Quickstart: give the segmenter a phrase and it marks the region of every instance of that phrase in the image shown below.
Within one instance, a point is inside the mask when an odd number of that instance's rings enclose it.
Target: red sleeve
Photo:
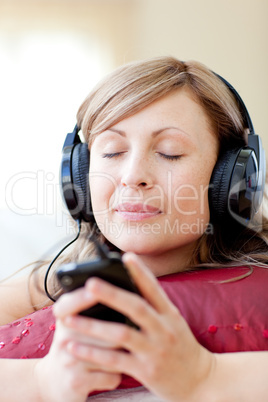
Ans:
[[[0,327],[0,358],[39,358],[44,356],[48,353],[53,337],[55,329],[55,319],[53,313],[52,307],[46,307],[27,316],[13,322]]]

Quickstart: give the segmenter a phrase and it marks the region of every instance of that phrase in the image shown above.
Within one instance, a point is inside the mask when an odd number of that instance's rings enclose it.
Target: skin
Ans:
[[[268,352],[259,352],[212,354],[197,343],[184,319],[159,287],[154,275],[141,261],[139,257],[131,253],[127,253],[123,256],[124,262],[141,291],[143,298],[123,291],[97,279],[90,279],[83,288],[62,296],[53,307],[57,319],[55,336],[49,353],[42,359],[19,360],[15,359],[0,359],[0,366],[2,383],[1,392],[1,402],[15,402],[19,400],[26,400],[30,402],[57,402],[63,400],[69,402],[85,402],[88,393],[94,390],[115,389],[120,382],[122,372],[129,374],[139,380],[152,392],[164,401],[189,402],[246,402],[265,401],[267,397],[266,369],[268,365]],[[118,324],[99,321],[76,315],[83,309],[95,304],[99,300],[124,313],[128,312],[129,316],[140,325],[140,331]],[[116,347],[101,347],[93,346],[91,340],[95,339],[112,342]]]
[[[43,364],[62,348],[68,353],[62,363],[65,370],[75,378],[70,384],[78,384],[78,389],[84,388],[85,396],[90,390],[89,384],[106,389],[120,384],[121,372],[133,376],[154,393],[165,400],[178,400],[178,386],[183,383],[183,393],[189,392],[192,384],[185,385],[182,373],[181,358],[184,362],[183,370],[192,371],[198,361],[199,367],[191,381],[198,384],[209,371],[214,359],[206,359],[207,351],[199,346],[179,313],[158,285],[155,277],[185,269],[198,239],[202,235],[209,220],[209,212],[207,192],[211,174],[217,158],[218,144],[205,113],[188,89],[179,89],[161,98],[134,115],[121,121],[96,137],[91,147],[90,172],[90,184],[92,204],[96,222],[106,238],[124,252],[131,251],[139,255],[139,259],[133,254],[124,254],[125,262],[140,289],[142,297],[123,291],[96,279],[90,280],[84,288],[76,291],[71,295],[64,295],[54,307],[54,313],[58,319],[56,336],[50,354],[42,360]],[[140,332],[123,325],[82,318],[76,315],[84,306],[95,305],[97,300],[109,305],[126,314],[140,327]],[[180,227],[178,235],[166,227],[172,228],[178,220]],[[178,339],[184,339],[182,348]],[[74,364],[77,370],[69,370]],[[79,397],[74,392],[74,401]],[[181,224],[187,225],[183,231]],[[72,395],[68,389],[68,398]],[[119,230],[114,232],[111,227]]]
[[[1,401],[10,402],[21,400],[32,402],[84,402],[91,391],[98,390],[113,390],[120,384],[122,373],[132,376],[163,401],[214,402],[220,401],[237,402],[253,402],[267,399],[266,370],[268,363],[267,353],[236,353],[217,355],[211,353],[198,344],[177,308],[173,305],[157,282],[155,277],[185,269],[198,238],[202,235],[204,228],[198,224],[201,218],[208,224],[209,218],[207,193],[200,190],[200,186],[207,187],[219,148],[206,116],[199,104],[195,102],[189,91],[180,89],[159,100],[128,119],[123,120],[96,138],[91,149],[91,192],[96,219],[105,236],[124,252],[123,261],[141,292],[141,296],[124,291],[96,278],[89,279],[83,288],[62,296],[53,307],[56,318],[56,330],[50,351],[44,358],[34,360],[0,359],[2,385],[1,392]],[[31,301],[37,304],[42,301],[34,289],[37,285],[31,284],[31,300],[26,292],[28,277],[9,282],[1,289],[0,300],[3,312],[3,324],[33,311]],[[127,315],[139,326],[140,331],[121,324],[101,321],[79,316],[80,311],[97,303],[101,302]],[[198,227],[198,231],[188,230],[176,235],[165,231],[167,221],[172,226],[176,219]],[[183,187],[184,199],[180,199],[179,207],[170,195]],[[156,223],[160,230],[152,236],[144,228],[153,229]],[[111,224],[119,227],[122,231],[119,236],[112,233]],[[128,202],[128,210],[117,208],[123,200]],[[109,154],[120,152],[116,157],[103,157],[103,153]],[[171,126],[177,129],[166,129],[155,135],[156,130]],[[15,291],[20,308],[13,302]],[[133,199],[140,204],[142,208],[133,205]],[[167,186],[168,173],[172,179]],[[108,230],[103,224],[108,222]]]
[[[218,143],[203,108],[195,101],[188,88],[177,90],[154,102],[136,114],[119,122],[96,137],[91,147],[90,172],[90,182],[92,205],[97,224],[106,238],[124,252],[131,251],[139,255],[156,276],[177,272],[185,269],[198,240],[209,222],[208,190],[211,174],[217,158],[218,150]],[[134,210],[137,203],[142,211]]]
[[[107,373],[120,376],[121,372],[131,375],[142,383],[154,394],[164,401],[185,402],[253,402],[267,399],[266,370],[268,363],[268,352],[256,352],[212,354],[197,343],[186,322],[158,285],[155,277],[136,255],[128,253],[123,256],[124,262],[141,291],[143,298],[126,292],[98,279],[89,279],[84,288],[77,291],[72,295],[66,294],[56,304],[54,310],[65,331],[72,331],[72,338],[66,346],[71,356],[80,363],[85,362],[84,370],[88,375],[88,379],[95,379],[97,374],[98,381],[106,382],[111,385],[112,380],[116,381],[116,377],[110,378],[107,382]],[[121,324],[107,323],[81,317],[75,314],[86,306],[95,304],[97,301],[102,302],[130,316],[140,327],[140,332]],[[89,338],[95,338],[114,343],[118,348],[101,348],[90,345]]]
[[[142,383],[145,387],[164,400],[171,401],[178,401],[180,394],[186,396],[190,391],[193,384],[198,385],[209,372],[213,363],[213,354],[207,359],[208,352],[197,343],[183,318],[159,286],[155,277],[143,264],[136,255],[129,253],[124,255],[124,261],[142,294],[143,298],[112,286],[103,281],[95,279],[89,280],[84,288],[76,291],[75,297],[70,298],[68,293],[55,306],[54,310],[63,326],[76,332],[77,341],[73,336],[67,347],[69,352],[78,359],[87,363],[93,374],[97,368],[104,373],[112,373],[119,376],[123,372],[135,378]],[[121,324],[110,323],[82,317],[75,315],[81,307],[81,300],[85,299],[87,293],[87,304],[94,304],[98,300],[130,316],[139,325],[140,331]],[[89,343],[91,338],[115,344],[113,348],[97,347]],[[192,371],[194,374],[188,384],[185,383],[185,372]],[[81,333],[84,337],[81,343]]]
[[[207,360],[207,351],[199,346],[179,313],[158,285],[155,277],[185,269],[197,242],[209,220],[207,192],[211,174],[217,158],[218,144],[205,113],[186,88],[173,92],[148,106],[136,114],[119,122],[95,138],[91,147],[90,174],[91,199],[96,222],[106,238],[124,252],[131,251],[139,255],[139,260],[133,253],[124,255],[125,262],[143,297],[128,293],[99,280],[89,280],[86,286],[70,295],[64,295],[55,306],[54,311],[58,319],[61,333],[72,331],[71,341],[66,343],[66,350],[81,363],[81,359],[86,365],[90,378],[86,384],[92,384],[94,376],[98,376],[102,384],[111,381],[120,382],[122,372],[137,379],[156,395],[165,400],[178,400],[178,387],[187,395],[193,383],[198,384],[209,372],[213,363],[212,355]],[[127,315],[140,326],[140,331],[117,324],[82,318],[75,314],[81,310],[85,298],[87,306],[93,305],[98,301],[109,305]],[[181,371],[193,371],[198,361],[198,368],[187,387]],[[177,220],[187,228],[176,235],[169,229]],[[79,381],[84,382],[85,378],[81,375]],[[102,346],[98,346],[95,341],[102,342]],[[183,348],[178,339],[183,339]],[[182,358],[184,362],[183,370],[181,363]],[[191,230],[194,224],[197,230]],[[107,382],[107,373],[111,376]],[[159,228],[154,234],[154,227]],[[117,232],[110,227],[118,228]]]

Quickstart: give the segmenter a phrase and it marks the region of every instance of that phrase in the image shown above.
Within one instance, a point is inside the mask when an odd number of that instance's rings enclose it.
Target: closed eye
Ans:
[[[115,158],[121,155],[122,154],[124,153],[122,152],[115,152],[113,153],[105,153],[101,156],[104,158],[109,158],[107,159]]]
[[[160,156],[165,159],[170,160],[177,160],[181,158],[183,156],[181,155],[170,155],[162,153],[159,153]]]
[[[159,151],[159,155],[163,158],[169,160],[177,160],[181,158],[183,156],[181,155],[172,155],[161,153]],[[125,152],[116,152],[112,153],[105,153],[101,156],[104,158],[110,159],[118,157],[124,153]]]

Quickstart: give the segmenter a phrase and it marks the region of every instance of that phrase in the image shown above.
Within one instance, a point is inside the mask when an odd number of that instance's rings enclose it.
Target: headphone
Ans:
[[[248,138],[248,144],[245,146],[226,150],[219,158],[214,168],[211,178],[208,192],[211,222],[223,225],[231,221],[235,221],[244,226],[249,226],[260,207],[263,198],[266,173],[266,167],[265,154],[260,136],[256,135],[254,129],[250,116],[242,99],[236,90],[223,78],[217,74],[215,74],[230,90],[238,102],[244,122],[249,131]],[[88,148],[88,144],[81,142],[79,135],[80,128],[76,125],[73,131],[67,135],[63,146],[61,168],[61,191],[66,205],[73,219],[80,221],[95,222],[91,206],[89,182],[89,166],[90,156]]]
[[[244,123],[249,132],[248,135],[248,144],[246,146],[225,150],[216,163],[211,177],[209,189],[209,201],[211,222],[225,225],[232,221],[244,226],[248,226],[255,227],[252,223],[253,219],[260,207],[263,199],[266,176],[266,160],[261,138],[256,134],[248,111],[241,97],[231,84],[218,74],[214,74],[227,86],[238,102]]]

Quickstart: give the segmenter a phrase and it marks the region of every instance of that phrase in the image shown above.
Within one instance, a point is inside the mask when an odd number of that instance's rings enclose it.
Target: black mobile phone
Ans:
[[[134,293],[140,294],[138,289],[124,266],[119,253],[113,252],[103,252],[102,249],[100,257],[92,261],[88,261],[80,263],[69,263],[59,267],[56,272],[57,278],[64,292],[69,292],[83,286],[87,279],[91,277],[98,277],[114,285]],[[113,309],[100,303],[99,303],[79,313],[82,315],[95,318],[102,320],[124,323],[131,326],[138,327],[128,317]]]

